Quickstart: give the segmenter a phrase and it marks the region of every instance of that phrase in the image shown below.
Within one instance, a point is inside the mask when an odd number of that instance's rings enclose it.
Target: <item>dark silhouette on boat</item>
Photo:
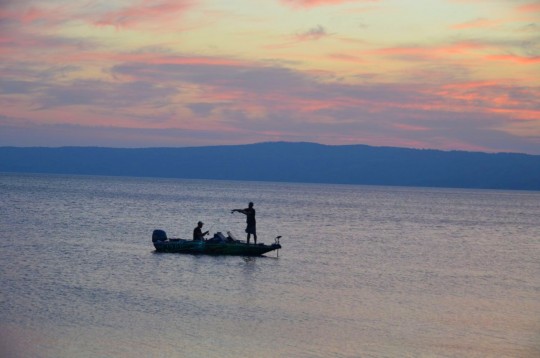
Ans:
[[[276,237],[274,243],[267,245],[262,243],[256,244],[249,244],[235,239],[229,232],[227,238],[219,232],[215,234],[212,239],[195,241],[176,238],[168,238],[164,230],[154,230],[152,236],[152,241],[157,252],[192,254],[221,255],[258,256],[260,256],[271,251],[281,249],[279,241],[281,236]]]

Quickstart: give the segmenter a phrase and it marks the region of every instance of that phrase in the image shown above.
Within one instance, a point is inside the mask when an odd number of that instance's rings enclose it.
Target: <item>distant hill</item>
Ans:
[[[56,148],[34,147],[0,147],[0,172],[46,173],[121,176],[205,179],[347,184],[500,189],[540,190],[540,156],[508,153],[493,154],[477,152],[425,150],[359,145],[330,146],[311,143],[273,142],[245,145],[177,148],[144,148],[132,149],[85,147],[64,147]]]

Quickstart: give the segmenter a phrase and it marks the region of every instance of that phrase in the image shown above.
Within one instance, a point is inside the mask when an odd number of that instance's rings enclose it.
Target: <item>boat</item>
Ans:
[[[215,234],[212,239],[196,241],[177,238],[168,238],[164,230],[154,230],[152,237],[152,241],[157,252],[192,254],[221,255],[258,256],[260,256],[271,251],[282,249],[279,240],[281,236],[275,237],[275,242],[269,245],[263,243],[255,244],[249,244],[235,239],[229,232],[227,238],[219,232]]]

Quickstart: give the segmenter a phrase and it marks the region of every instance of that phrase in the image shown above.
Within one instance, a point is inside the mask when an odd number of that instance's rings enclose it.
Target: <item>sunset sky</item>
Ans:
[[[523,0],[167,0],[0,0],[0,146],[52,146],[173,147],[252,143],[267,141],[304,141],[335,145],[348,144],[540,154],[540,1]]]

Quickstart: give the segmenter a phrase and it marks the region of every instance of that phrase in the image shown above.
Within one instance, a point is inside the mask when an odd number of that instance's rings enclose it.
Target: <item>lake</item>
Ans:
[[[540,357],[540,192],[244,182],[23,174],[4,173],[0,175],[0,279],[0,356],[5,357],[528,357]],[[156,254],[150,240],[153,229],[164,229],[170,237],[190,238],[199,219],[211,233],[229,231],[245,241],[245,216],[229,210],[246,207],[249,201],[256,203],[258,242],[271,243],[281,234],[282,250],[257,258]]]

